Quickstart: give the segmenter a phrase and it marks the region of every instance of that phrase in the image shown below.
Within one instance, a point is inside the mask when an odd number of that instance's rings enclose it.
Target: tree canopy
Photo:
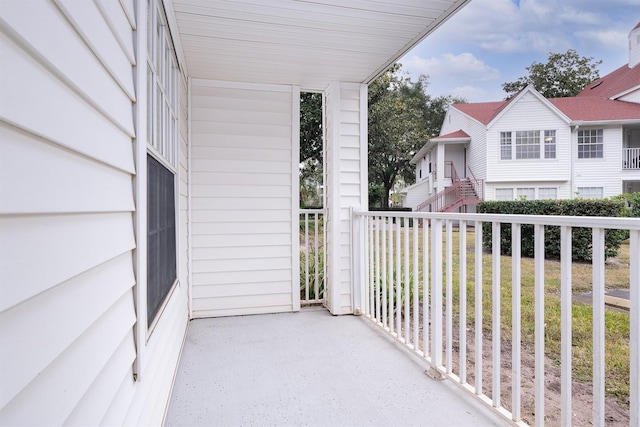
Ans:
[[[593,57],[582,57],[572,48],[563,53],[549,53],[547,63],[534,62],[526,68],[529,74],[521,77],[515,81],[502,84],[502,88],[507,94],[506,100],[510,98],[530,84],[546,98],[552,98],[576,96],[589,83],[599,78],[598,66],[603,62],[601,60],[595,61]]]
[[[421,75],[415,82],[401,72],[401,64],[396,64],[369,85],[369,120],[368,161],[370,190],[370,194],[381,194],[380,207],[388,207],[390,191],[398,180],[402,180],[406,185],[415,182],[415,167],[409,163],[412,157],[430,138],[439,134],[448,105],[453,102],[464,102],[464,100],[448,96],[433,98],[427,94],[428,78]],[[370,204],[378,204],[371,197]],[[381,191],[375,187],[382,187]]]
[[[300,199],[301,207],[311,206],[316,207],[323,205],[317,190],[318,186],[322,184],[323,180],[322,174],[323,152],[322,105],[322,93],[315,93],[306,92],[301,93],[300,108],[300,172],[299,176],[300,186]]]

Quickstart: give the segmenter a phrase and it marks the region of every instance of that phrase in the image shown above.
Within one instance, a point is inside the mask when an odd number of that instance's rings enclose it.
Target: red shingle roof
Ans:
[[[612,98],[633,88],[640,87],[640,65],[630,69],[626,64],[588,85],[577,96]]]
[[[468,103],[464,104],[453,104],[453,107],[473,118],[486,125],[510,102],[508,101],[500,101],[498,102]]]
[[[624,120],[635,119],[640,121],[640,104],[598,97],[579,96],[581,97],[553,98],[547,100],[572,120],[595,121]],[[461,104],[452,104],[455,108],[486,125],[498,115],[509,103],[509,101],[501,101],[499,102],[492,102]],[[437,137],[440,138],[446,137],[446,135]]]
[[[548,100],[572,120],[595,121],[621,120],[630,119],[640,120],[640,104],[614,100],[604,98],[580,96],[581,97],[553,98]]]
[[[467,133],[462,130],[459,130],[454,132],[443,135],[438,136],[437,139],[453,139],[466,138],[470,138],[470,137]]]

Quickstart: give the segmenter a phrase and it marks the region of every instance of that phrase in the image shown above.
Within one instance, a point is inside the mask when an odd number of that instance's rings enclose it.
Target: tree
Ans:
[[[300,199],[301,207],[310,206],[316,207],[323,205],[316,188],[323,183],[322,169],[323,160],[322,93],[301,93],[300,108],[300,174],[299,178],[300,182]]]
[[[534,62],[526,68],[529,74],[519,78],[515,81],[502,84],[502,88],[507,94],[507,100],[530,84],[546,98],[568,97],[575,96],[589,83],[599,78],[599,72],[597,68],[603,61],[594,61],[594,57],[581,57],[573,48],[564,53],[549,53],[548,61],[544,63]]]
[[[428,81],[427,76],[420,76],[417,81],[413,81],[401,72],[401,64],[396,64],[369,85],[369,126],[368,157],[370,189],[379,186],[383,187],[381,207],[385,208],[389,206],[389,192],[400,178],[407,184],[415,183],[415,169],[409,162],[414,155],[431,137],[439,134],[447,107],[452,102],[464,102],[464,100],[447,96],[432,99],[426,92]]]

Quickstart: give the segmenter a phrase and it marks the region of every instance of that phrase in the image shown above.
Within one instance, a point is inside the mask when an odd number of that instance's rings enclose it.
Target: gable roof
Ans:
[[[640,104],[603,98],[582,96],[582,97],[553,98],[548,100],[565,114],[573,121],[604,121],[627,120],[640,120]]]
[[[596,80],[585,87],[577,96],[580,97],[599,97],[615,99],[629,91],[636,88],[640,89],[640,66],[630,68],[626,64],[601,78]]]
[[[448,140],[467,139],[471,137],[465,132],[466,131],[461,130],[456,130],[458,131],[453,132],[430,139],[433,140],[443,140],[450,139]]]
[[[574,121],[593,121],[640,120],[640,104],[598,97],[578,96],[580,97],[552,98],[546,100],[571,120]],[[487,125],[500,114],[511,101],[501,101],[499,102],[490,102],[466,104],[453,104],[452,106],[467,115],[481,123]]]
[[[486,125],[498,115],[510,101],[500,101],[496,102],[469,103],[465,104],[452,104],[453,107],[472,118],[485,125]]]

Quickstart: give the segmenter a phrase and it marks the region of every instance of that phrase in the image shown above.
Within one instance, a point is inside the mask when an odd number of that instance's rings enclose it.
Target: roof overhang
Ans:
[[[410,161],[410,164],[416,165],[419,162],[420,158],[424,157],[428,152],[432,150],[434,146],[441,144],[466,144],[470,143],[471,139],[470,137],[446,138],[442,138],[436,137],[430,139],[413,157]]]
[[[369,83],[471,0],[382,0],[376,1],[350,0],[165,0],[169,24],[178,35],[174,42],[189,76],[203,79],[272,84],[293,84],[310,91],[326,89],[331,81]]]

